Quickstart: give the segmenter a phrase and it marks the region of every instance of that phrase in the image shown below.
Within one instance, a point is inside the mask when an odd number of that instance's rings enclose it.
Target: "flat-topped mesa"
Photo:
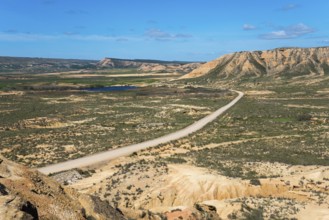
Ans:
[[[321,47],[317,48],[278,48],[273,50],[246,52],[238,52],[231,54],[225,55],[217,59],[200,66],[200,67],[185,75],[181,78],[194,78],[203,76],[206,77],[209,75],[216,78],[220,79],[249,77],[273,76],[288,75],[292,76],[311,75],[322,75],[329,74],[329,47]]]

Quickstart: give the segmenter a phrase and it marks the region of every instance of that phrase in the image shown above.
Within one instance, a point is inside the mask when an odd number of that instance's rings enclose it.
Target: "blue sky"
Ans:
[[[228,1],[218,0],[0,0],[0,56],[15,56],[100,59],[105,57],[158,59],[169,60],[205,61],[214,59],[224,54],[237,51],[270,49],[278,47],[316,47],[329,45],[329,0],[323,0],[312,1],[306,0],[293,1],[281,0],[232,0]]]

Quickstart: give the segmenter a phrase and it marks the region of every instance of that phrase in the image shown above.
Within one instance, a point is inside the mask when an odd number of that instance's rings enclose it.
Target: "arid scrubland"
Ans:
[[[148,140],[166,134],[184,127],[213,111],[230,100],[235,94],[219,90],[196,88],[173,88],[165,86],[158,87],[146,87],[128,91],[98,93],[100,92],[74,91],[28,91],[17,94],[1,93],[0,114],[1,119],[0,132],[1,142],[0,147],[1,153],[8,158],[33,167],[37,167],[75,158]]]
[[[328,154],[329,140],[329,94],[324,92],[324,88],[312,87],[307,88],[313,93],[303,93],[295,86],[282,86],[281,90],[249,90],[241,101],[222,117],[207,126],[201,131],[181,140],[136,153],[128,157],[121,158],[98,167],[89,168],[95,172],[92,177],[80,180],[71,185],[82,191],[100,196],[114,206],[120,208],[128,217],[142,219],[161,217],[182,216],[183,220],[193,216],[213,215],[212,219],[219,217],[223,219],[308,219],[312,216],[316,219],[328,216],[329,204],[328,194],[329,182]]]
[[[37,167],[104,151],[155,138],[181,129],[230,102],[237,95],[230,88],[245,92],[245,96],[222,116],[190,136],[109,161],[49,176],[67,187],[72,187],[80,193],[88,194],[102,199],[131,219],[329,219],[329,96],[326,58],[314,59],[328,53],[325,49],[299,50],[281,48],[274,51],[248,53],[243,52],[227,56],[206,64],[177,81],[170,81],[176,76],[165,74],[160,77],[150,73],[134,78],[121,76],[133,74],[136,70],[128,69],[117,70],[117,78],[104,70],[98,70],[97,74],[85,73],[48,73],[44,75],[27,76],[27,80],[20,77],[8,78],[15,90],[7,87],[0,92],[0,119],[1,154],[10,159],[32,167]],[[129,84],[134,81],[139,87],[132,90],[111,92],[93,92],[81,90],[86,88]],[[299,62],[312,53],[312,60]],[[314,68],[308,62],[317,62]],[[299,72],[301,68],[305,66],[305,72]],[[255,75],[247,75],[253,70]],[[286,59],[287,54],[292,57]]]

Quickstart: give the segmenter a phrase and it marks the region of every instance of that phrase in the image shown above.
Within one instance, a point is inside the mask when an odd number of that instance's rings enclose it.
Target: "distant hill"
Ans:
[[[10,72],[17,73],[21,72],[30,73],[50,72],[61,71],[66,71],[84,69],[95,69],[98,61],[92,60],[67,59],[40,58],[20,57],[0,57],[0,72],[6,72],[6,73]]]
[[[138,59],[132,60],[128,59],[105,58],[101,61],[93,60],[67,59],[39,58],[23,57],[10,57],[0,56],[0,73],[40,73],[59,72],[81,70],[92,70],[112,68],[135,68],[143,72],[162,72],[171,73],[175,72],[184,74],[190,72],[201,65],[203,63],[199,62],[195,63],[191,62],[179,61],[164,61],[160,60]]]
[[[141,71],[146,72],[174,72],[187,73],[193,70],[198,67],[203,63],[199,62],[195,62],[175,61],[163,61],[159,60],[137,59],[132,59],[134,60],[128,59],[106,58],[105,58],[99,62],[97,66],[100,68],[136,68]]]
[[[165,61],[161,60],[141,59],[129,59],[109,58],[104,58],[104,59],[100,61],[98,65],[100,66],[113,67],[138,67],[142,65],[143,64],[152,64],[171,65],[181,65],[193,63],[194,62],[180,61]]]
[[[184,75],[181,79],[189,79],[194,78],[200,82],[232,81],[240,81],[246,79],[260,79],[265,77],[272,78],[288,78],[306,76],[320,76],[329,75],[329,47],[322,47],[320,48],[278,48],[273,50],[246,52],[238,52],[231,54],[225,55],[217,59],[207,63],[194,70],[188,74]]]

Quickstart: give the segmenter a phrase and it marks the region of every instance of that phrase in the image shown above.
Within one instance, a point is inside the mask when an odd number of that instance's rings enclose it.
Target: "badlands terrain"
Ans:
[[[237,95],[232,89],[243,91],[246,95],[223,115],[200,130],[186,137],[108,161],[59,173],[53,173],[47,177],[4,159],[0,182],[3,204],[13,195],[18,195],[15,207],[3,205],[3,212],[34,216],[36,212],[46,219],[109,219],[102,211],[95,215],[95,210],[111,210],[112,219],[329,219],[329,111],[329,48],[280,48],[268,51],[242,52],[227,55],[203,65],[180,63],[174,71],[168,63],[149,61],[142,64],[131,60],[105,59],[90,66],[74,70],[70,67],[64,70],[49,69],[45,71],[25,72],[21,69],[1,72],[0,117],[1,154],[7,158],[34,169],[55,163],[137,143],[171,133],[190,125],[233,100]],[[43,200],[57,208],[69,203],[77,217],[50,216],[51,211],[38,203]],[[85,89],[114,85],[133,85],[138,87],[130,90],[111,92],[91,92]],[[104,208],[95,208],[95,200]]]

